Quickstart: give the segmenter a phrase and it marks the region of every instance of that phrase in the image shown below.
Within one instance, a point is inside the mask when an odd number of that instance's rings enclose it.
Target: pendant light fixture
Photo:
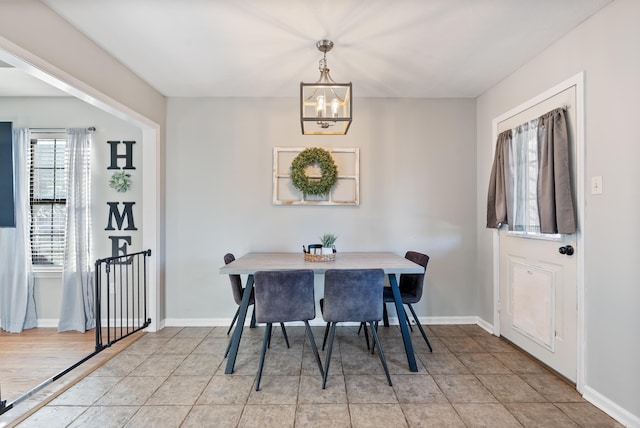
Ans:
[[[331,78],[327,64],[326,55],[333,47],[333,42],[329,40],[320,40],[315,44],[319,51],[323,52],[323,58],[319,61],[320,79],[315,83],[300,83],[300,115],[302,135],[345,135],[350,127],[352,116],[352,83],[337,83]]]

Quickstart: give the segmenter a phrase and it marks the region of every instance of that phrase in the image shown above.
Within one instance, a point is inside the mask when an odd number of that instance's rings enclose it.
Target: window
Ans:
[[[509,177],[512,191],[511,210],[513,214],[512,231],[534,236],[540,234],[540,228],[538,212],[537,192],[538,170],[538,140],[537,136],[538,126],[538,120],[534,119],[513,129],[509,153]]]
[[[31,140],[30,163],[30,208],[31,220],[30,235],[32,251],[32,265],[62,266],[65,244],[66,207],[66,171],[65,158],[66,138],[43,138]]]
[[[509,179],[512,191],[511,199],[513,218],[513,225],[507,233],[534,238],[549,239],[560,239],[561,235],[557,234],[540,233],[540,225],[538,199],[539,144],[538,130],[539,122],[537,118],[513,129],[509,153]]]

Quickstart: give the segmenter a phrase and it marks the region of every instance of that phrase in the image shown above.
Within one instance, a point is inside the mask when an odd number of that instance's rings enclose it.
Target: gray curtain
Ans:
[[[569,152],[569,142],[565,109],[560,108],[547,113],[539,118],[538,131],[539,154],[538,191],[538,205],[540,221],[540,229],[542,233],[557,233],[570,234],[576,232],[576,218],[571,188],[571,176]]]
[[[535,120],[511,130],[504,131],[499,135],[490,179],[487,203],[487,228],[498,228],[506,223],[510,230],[534,232],[549,234],[561,233],[566,234],[576,233],[576,219],[571,187],[570,148],[565,111],[562,107],[542,115]],[[533,188],[537,205],[531,202]],[[537,153],[531,151],[531,147],[537,148]]]
[[[94,277],[92,240],[90,214],[91,189],[90,154],[91,147],[90,140],[90,135],[85,128],[67,130],[67,147],[66,151],[67,171],[67,212],[65,253],[63,264],[63,285],[62,304],[59,322],[58,331],[76,330],[82,332],[95,327],[94,300]]]
[[[512,130],[507,130],[498,135],[488,191],[487,206],[487,228],[498,228],[504,224],[509,224],[509,205],[507,199],[507,179],[509,156],[509,147],[512,137]]]
[[[13,132],[13,148],[15,179],[15,206],[16,228],[0,228],[0,325],[3,330],[13,333],[18,333],[25,329],[37,327],[37,320],[34,296],[34,281],[31,260],[31,249],[29,233],[30,217],[29,194],[29,161],[30,133],[28,128],[15,128]]]

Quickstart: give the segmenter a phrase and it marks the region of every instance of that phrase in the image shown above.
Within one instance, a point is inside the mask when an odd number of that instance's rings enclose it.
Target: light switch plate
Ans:
[[[593,176],[591,179],[591,193],[594,194],[601,194],[603,193],[602,184],[602,176]]]

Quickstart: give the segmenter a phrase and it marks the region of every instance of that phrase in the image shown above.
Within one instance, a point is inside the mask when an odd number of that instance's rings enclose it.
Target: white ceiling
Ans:
[[[476,97],[504,78],[612,0],[260,0],[41,0],[48,6],[164,95],[172,97],[233,96],[251,97],[280,96],[294,97],[299,95],[299,81],[312,82],[318,79],[318,62],[322,55],[315,47],[316,41],[326,37],[336,44],[327,57],[332,76],[338,82],[352,81],[354,97]]]

